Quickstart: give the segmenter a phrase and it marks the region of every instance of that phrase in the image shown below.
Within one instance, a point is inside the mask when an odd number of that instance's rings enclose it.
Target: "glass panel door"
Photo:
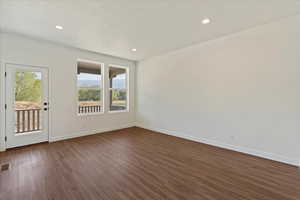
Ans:
[[[6,134],[7,138],[6,145],[9,148],[47,141],[48,141],[48,72],[47,68],[35,67],[11,64],[6,64],[6,106],[7,104],[6,113]]]

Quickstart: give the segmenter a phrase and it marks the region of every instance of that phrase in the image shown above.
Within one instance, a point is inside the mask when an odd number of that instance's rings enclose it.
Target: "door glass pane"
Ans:
[[[42,98],[43,94],[42,89],[42,72],[33,72],[27,71],[17,70],[15,76],[15,89],[14,87],[15,99],[14,105],[15,113],[15,133],[17,134],[21,133],[28,132],[38,131],[42,129]]]

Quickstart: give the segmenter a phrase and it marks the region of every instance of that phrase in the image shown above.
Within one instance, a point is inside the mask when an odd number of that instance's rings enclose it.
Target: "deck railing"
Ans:
[[[15,130],[16,133],[22,133],[29,132],[38,131],[42,129],[41,117],[41,109],[19,109],[15,110],[15,117],[16,121]],[[101,106],[95,105],[97,106],[78,106],[78,111],[80,114],[101,112]]]
[[[78,113],[81,114],[90,113],[94,113],[101,112],[101,106],[97,105],[93,106],[79,106],[78,109]]]
[[[37,131],[41,130],[41,115],[40,113],[41,109],[17,109],[19,110],[15,110],[16,124],[16,128],[15,132],[18,133],[30,132]]]

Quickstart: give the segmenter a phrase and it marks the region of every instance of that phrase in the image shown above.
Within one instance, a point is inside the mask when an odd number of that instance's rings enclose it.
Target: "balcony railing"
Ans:
[[[16,133],[24,133],[29,132],[38,131],[42,129],[41,109],[18,109],[16,110],[15,111],[15,117],[16,121],[15,130]],[[78,106],[78,111],[80,114],[101,112],[101,106],[95,105],[97,106]]]
[[[21,133],[37,131],[41,130],[41,115],[40,113],[41,109],[17,109],[19,110],[15,110],[16,128],[15,132],[17,133]]]
[[[81,114],[90,113],[94,113],[101,112],[101,106],[97,105],[93,106],[79,106],[78,109],[78,113]]]

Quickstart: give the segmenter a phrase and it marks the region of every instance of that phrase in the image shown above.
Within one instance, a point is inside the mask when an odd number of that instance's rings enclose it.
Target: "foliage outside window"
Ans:
[[[41,89],[42,91],[41,84],[41,73],[39,72],[33,72],[18,70],[17,72],[16,70],[15,81],[15,108],[16,110],[29,109],[40,109],[41,107],[41,100],[42,98],[41,93],[42,95]]]
[[[102,93],[103,89],[102,82],[102,65],[97,63],[90,63],[86,61],[78,61],[77,68],[77,77],[78,99],[78,103],[79,101],[78,109],[78,113],[81,114],[92,113],[96,113],[103,112]]]
[[[41,112],[42,104],[43,93],[42,82],[42,73],[40,72],[21,70],[17,69],[15,73],[15,77],[14,94],[15,95],[14,110],[15,110],[14,115],[15,133],[17,134],[22,133],[42,130],[42,123],[43,113]]]
[[[109,84],[110,98],[109,105],[110,111],[122,111],[127,110],[127,106],[128,96],[127,98],[128,93],[127,86],[127,70],[126,68],[116,67],[109,67]]]

